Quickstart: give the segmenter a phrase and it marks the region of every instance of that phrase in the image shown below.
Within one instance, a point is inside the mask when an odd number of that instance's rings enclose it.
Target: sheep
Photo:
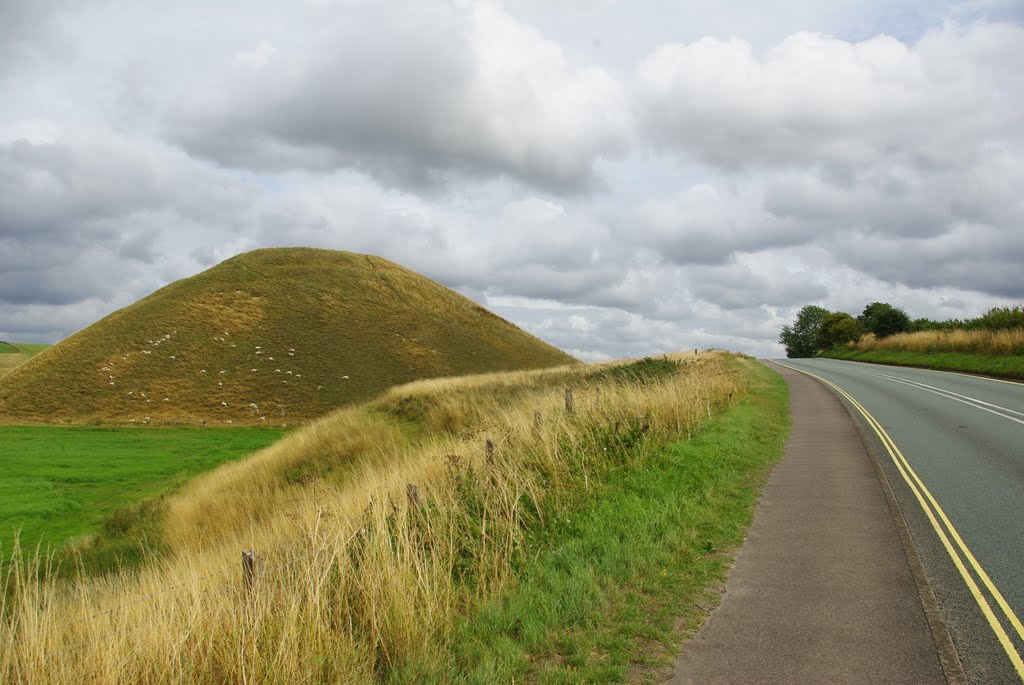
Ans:
[[[218,386],[221,387],[223,387],[223,382],[218,382]]]
[[[130,391],[126,394],[129,396],[133,395],[135,393],[132,391]]]
[[[295,374],[295,378],[301,378],[301,374]]]
[[[252,368],[251,371],[251,373],[257,373],[258,371],[258,369],[256,368]]]
[[[287,380],[283,380],[282,382],[283,384],[287,384],[288,382]]]
[[[206,374],[207,372],[207,370],[205,369],[203,369],[199,372],[202,374]]]
[[[173,360],[177,358],[176,357],[175,355],[171,355],[170,358],[171,359]]]
[[[281,368],[280,370],[279,368],[274,370],[274,373],[281,373]]]
[[[288,356],[293,357],[294,357],[294,352],[288,352]]]
[[[266,421],[266,417],[264,416],[260,416],[258,420],[262,422],[262,421]]]
[[[110,381],[109,384],[110,385],[112,386],[116,384],[115,383],[114,381]]]
[[[285,373],[288,375],[292,375],[292,371],[290,370]]]
[[[230,346],[231,348],[235,348],[236,346],[236,344],[231,344]]]
[[[219,370],[219,374],[223,375],[224,374],[228,371],[224,370],[221,370],[220,372]]]
[[[226,407],[229,405],[226,402],[222,401],[221,404],[222,407]]]
[[[347,375],[343,375],[342,378],[344,380],[348,380],[349,378],[349,376]]]
[[[274,361],[274,356],[273,358],[272,356],[268,358],[270,361]]]
[[[168,397],[165,397],[163,400],[163,402],[168,402],[170,401]]]
[[[262,351],[261,350],[257,350],[255,353],[256,356],[258,356],[262,355]]]

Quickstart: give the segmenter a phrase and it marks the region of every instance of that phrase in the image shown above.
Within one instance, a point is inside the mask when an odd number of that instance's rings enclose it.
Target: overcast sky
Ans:
[[[1024,300],[1024,8],[1023,0],[837,0],[670,2],[663,0],[437,0],[229,0],[218,2],[127,0],[0,0],[0,339],[52,343],[176,279],[193,275],[235,254],[264,246],[317,246],[377,254],[419,271],[475,299],[554,345],[588,361],[714,345],[761,356],[782,356],[777,332],[809,302],[857,314],[870,300],[892,301],[914,317],[963,317]]]

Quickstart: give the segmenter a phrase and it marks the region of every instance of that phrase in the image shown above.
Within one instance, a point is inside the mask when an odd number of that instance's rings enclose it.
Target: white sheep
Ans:
[[[347,375],[343,375],[342,378],[344,380],[348,380],[349,378],[349,376]]]
[[[252,374],[253,373],[257,373],[258,371],[257,367],[256,368],[251,369]]]
[[[206,374],[207,372],[207,370],[205,369],[203,369],[199,372],[202,374]]]
[[[170,358],[171,359],[173,360],[177,358],[176,357],[175,355],[171,355]]]
[[[257,350],[255,353],[256,356],[258,356],[262,355],[262,351],[261,350]]]
[[[266,421],[266,417],[264,416],[260,416],[258,420],[262,422],[262,421]]]
[[[226,373],[226,370],[222,370],[218,372],[222,375]]]
[[[272,357],[268,357],[268,358],[270,361],[274,361],[274,357],[270,356]]]
[[[294,352],[288,352],[288,356],[293,357],[294,357]]]
[[[285,373],[288,375],[292,375],[292,371],[290,370]]]
[[[281,368],[280,370],[279,368],[274,370],[274,373],[281,373]]]
[[[165,397],[163,400],[163,402],[168,402],[170,401],[168,397]]]
[[[295,374],[295,378],[301,378],[301,374]]]
[[[223,382],[218,382],[218,386],[221,387],[223,387]]]
[[[226,402],[222,401],[221,404],[222,407],[226,407],[228,406]]]

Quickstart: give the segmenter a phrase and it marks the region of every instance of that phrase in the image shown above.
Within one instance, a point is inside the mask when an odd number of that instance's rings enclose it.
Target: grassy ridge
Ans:
[[[9,559],[15,529],[20,531],[21,545],[31,548],[40,543],[55,546],[77,536],[95,531],[106,519],[107,525],[114,525],[109,516],[119,509],[166,492],[199,473],[262,448],[279,438],[283,431],[272,429],[221,429],[204,431],[183,429],[32,427],[0,426],[0,442],[3,446],[3,458],[0,462],[0,554]]]
[[[434,281],[381,258],[327,250],[289,248],[259,250],[238,256],[196,276],[178,281],[90,326],[17,368],[0,383],[0,416],[9,422],[72,422],[246,425],[294,425],[343,405],[367,401],[389,387],[422,378],[574,364],[574,359]]]
[[[577,683],[619,682],[645,675],[664,680],[674,660],[682,633],[695,629],[707,614],[702,605],[718,602],[709,589],[724,580],[726,569],[749,524],[763,478],[782,453],[789,426],[787,389],[781,378],[762,366],[744,369],[754,390],[748,399],[706,425],[690,440],[677,442],[655,452],[641,465],[614,471],[551,527],[540,556],[522,572],[521,580],[500,597],[482,604],[458,625],[450,659],[440,661],[446,668],[420,662],[394,679],[401,682],[476,683],[513,682]]]
[[[420,382],[394,389],[373,405],[343,410],[307,426],[248,459],[228,464],[197,479],[165,500],[162,534],[169,551],[160,561],[111,578],[84,578],[63,588],[20,573],[20,561],[0,574],[13,590],[0,627],[0,679],[57,682],[221,682],[238,680],[352,682],[400,681],[426,664],[445,664],[458,652],[460,631],[471,628],[481,606],[513,596],[539,560],[552,553],[558,567],[578,537],[602,545],[597,523],[610,523],[615,512],[593,510],[619,489],[640,500],[619,512],[630,517],[647,508],[639,492],[659,485],[644,469],[668,476],[672,468],[693,468],[670,483],[696,478],[693,499],[675,497],[682,507],[711,508],[732,497],[732,509],[749,511],[749,500],[726,483],[749,483],[771,458],[769,449],[745,469],[732,453],[751,442],[712,437],[706,461],[690,453],[663,454],[664,446],[688,435],[704,435],[714,418],[740,407],[754,387],[750,363],[711,353],[636,364],[628,374],[595,373],[592,366]],[[685,533],[669,543],[711,556],[736,533],[728,518],[720,528]],[[265,562],[255,585],[246,591],[238,579],[239,550],[256,549]],[[637,545],[654,550],[661,532],[674,530],[673,513],[664,511],[643,524]],[[633,528],[621,517],[612,537],[628,539],[609,558],[622,557]],[[575,390],[575,413],[565,411],[562,392],[567,384]],[[597,516],[590,532],[579,524],[576,513]],[[732,460],[721,481],[713,473],[722,459]],[[641,573],[625,583],[624,592],[644,579]]]
[[[1014,355],[1003,355],[975,354],[960,352],[923,352],[904,350],[883,349],[866,351],[851,349],[837,349],[822,353],[824,357],[889,365],[914,367],[938,370],[964,372],[1009,379],[1024,380],[1024,356]]]

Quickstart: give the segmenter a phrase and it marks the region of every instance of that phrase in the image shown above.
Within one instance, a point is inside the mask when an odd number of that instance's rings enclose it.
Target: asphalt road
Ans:
[[[1024,617],[1024,385],[972,376],[823,359],[779,360],[786,366],[813,374],[838,386],[831,389],[851,408],[890,483],[944,619],[970,683],[1024,683],[1024,631],[1020,617]]]

